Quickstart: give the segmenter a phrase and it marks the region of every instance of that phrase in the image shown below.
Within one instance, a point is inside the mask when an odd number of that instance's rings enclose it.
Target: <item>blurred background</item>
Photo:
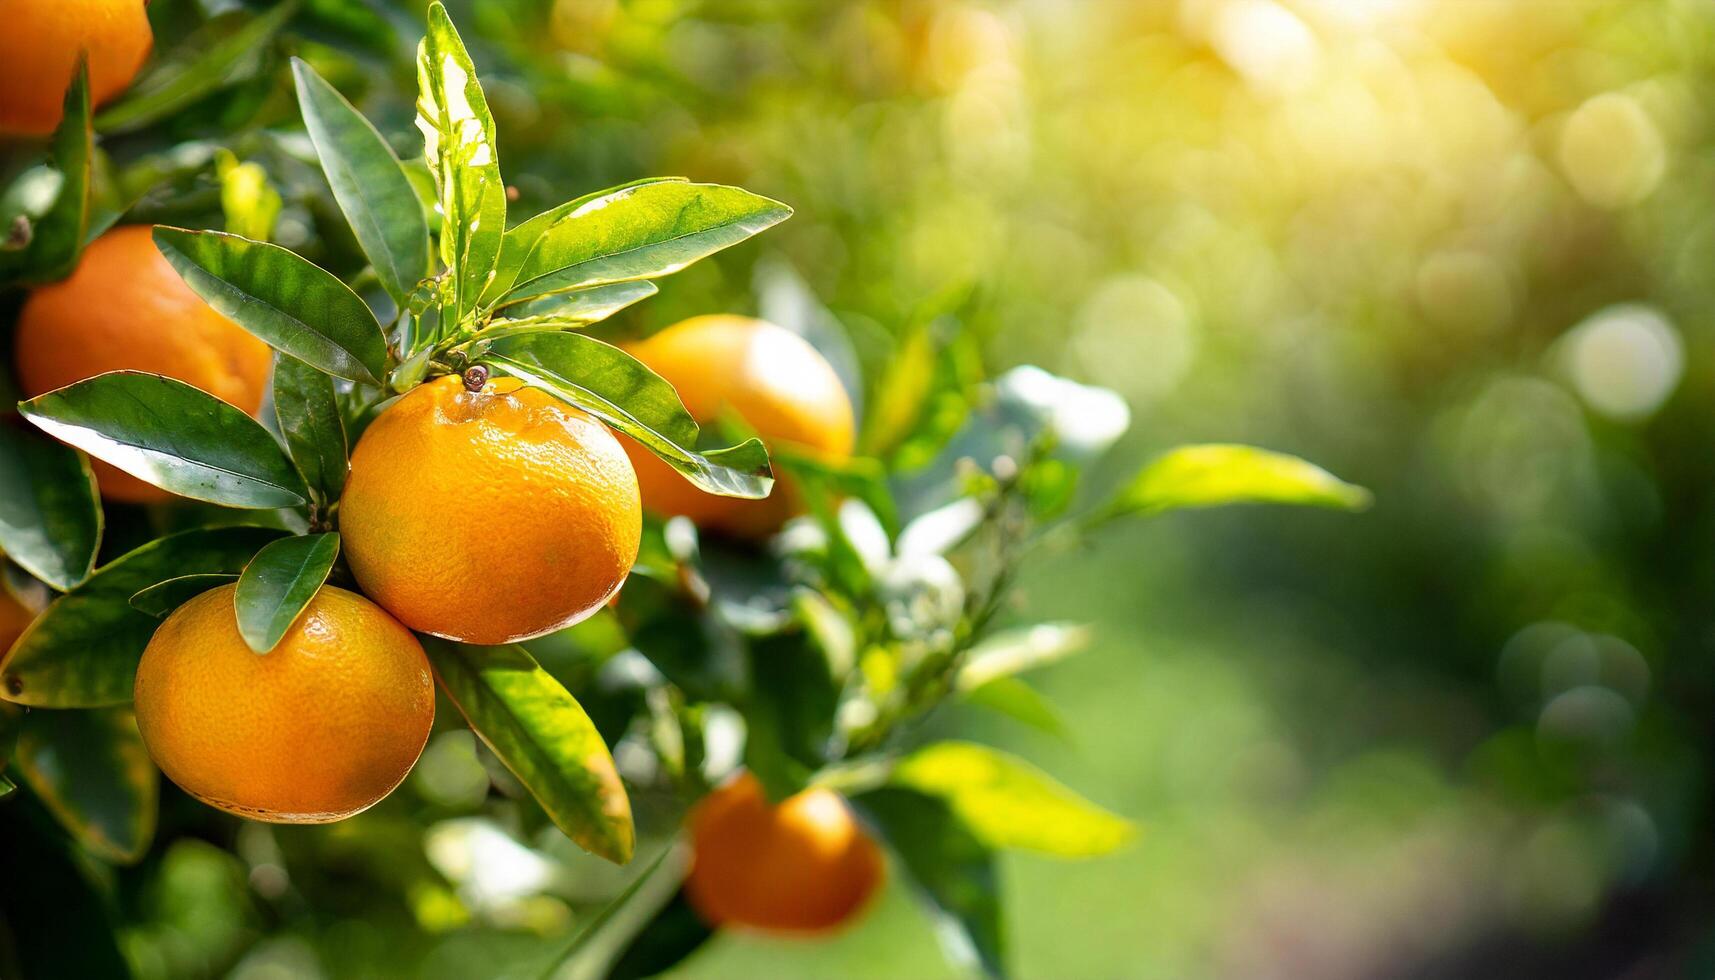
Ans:
[[[792,204],[797,217],[754,243],[687,271],[621,320],[632,331],[715,310],[775,315],[793,301],[839,324],[872,379],[896,335],[948,309],[978,338],[988,372],[1029,362],[1124,394],[1137,423],[1103,470],[1111,484],[1156,450],[1185,441],[1243,441],[1302,455],[1376,492],[1366,516],[1265,509],[1189,514],[1120,527],[1089,551],[1045,557],[1024,572],[1020,616],[1092,623],[1094,648],[1038,676],[1060,715],[1036,729],[973,711],[945,713],[940,727],[1016,751],[1144,828],[1120,858],[1069,864],[1009,855],[1002,868],[1019,974],[1028,977],[1708,976],[1715,968],[1715,817],[1707,787],[1715,757],[1715,325],[1708,303],[1715,260],[1715,6],[1690,0],[470,0],[450,3],[488,88],[519,213],[649,173],[734,183]],[[563,841],[533,849],[470,819],[487,784],[468,732],[440,734],[404,792],[362,819],[315,833],[246,826],[235,856],[187,837],[129,881],[126,948],[143,976],[355,976],[411,967],[429,977],[484,976],[566,928],[565,882],[613,881]],[[896,885],[856,929],[827,944],[721,936],[673,976],[950,976],[928,920]],[[411,59],[421,7],[310,0],[304,53],[412,154]],[[280,855],[317,849],[329,881],[294,883],[315,902],[283,928],[255,906],[283,888]],[[301,250],[316,234],[314,219],[289,203],[277,239]],[[154,3],[159,39],[194,5]],[[421,841],[411,814],[444,817]]]

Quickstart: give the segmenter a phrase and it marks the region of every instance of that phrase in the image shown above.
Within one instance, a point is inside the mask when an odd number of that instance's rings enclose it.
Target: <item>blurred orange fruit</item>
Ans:
[[[734,315],[708,315],[685,320],[626,348],[629,352],[673,385],[693,417],[703,424],[714,422],[727,410],[742,418],[771,448],[782,445],[835,461],[851,456],[855,439],[854,413],[850,399],[833,368],[811,344],[789,330],[766,321]],[[706,494],[647,450],[629,440],[622,441],[636,468],[645,508],[664,516],[686,516],[702,527],[751,538],[769,535],[803,507],[788,481],[778,481],[769,499],[749,500]]]
[[[0,589],[0,657],[4,654],[19,638],[34,618],[34,613],[4,589]]]
[[[15,340],[16,368],[25,393],[32,397],[111,371],[132,370],[164,375],[197,387],[253,415],[260,408],[271,370],[272,355],[268,346],[210,307],[188,287],[154,245],[149,225],[114,227],[89,245],[69,278],[33,290],[20,311]],[[168,501],[173,495],[97,461],[94,465],[103,493],[111,499],[140,503]]]
[[[146,0],[0,0],[0,70],[0,133],[36,135],[51,133],[61,118],[65,92],[72,81],[80,52],[88,52],[92,102],[98,106],[122,92],[140,69],[152,46],[152,32],[145,12]]]
[[[354,815],[382,799],[404,779],[425,746],[434,718],[434,689],[429,665],[417,638],[379,607],[354,593],[324,585],[274,650],[259,656],[240,637],[234,604],[235,585],[202,592],[170,615],[154,634],[139,663],[135,687],[135,714],[146,745],[163,772],[184,790],[211,806],[252,819],[283,823],[326,823]]]
[[[340,524],[346,556],[364,591],[413,629],[464,642],[493,645],[535,637],[574,624],[600,609],[623,583],[637,557],[641,539],[641,514],[636,478],[624,452],[606,427],[577,409],[509,378],[491,380],[480,392],[468,392],[459,377],[446,376],[417,387],[388,408],[369,426],[352,454],[350,475],[341,500]]]
[[[777,932],[818,933],[846,924],[861,910],[883,881],[885,868],[881,852],[838,793],[822,788],[810,788],[775,805],[768,801],[758,780],[747,772],[706,796],[689,817],[694,859],[686,884],[690,905],[710,924]]]

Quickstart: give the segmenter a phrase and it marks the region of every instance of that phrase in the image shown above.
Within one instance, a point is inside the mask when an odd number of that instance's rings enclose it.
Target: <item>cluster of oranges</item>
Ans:
[[[706,495],[649,452],[571,406],[506,377],[475,384],[444,375],[407,392],[375,417],[353,451],[337,518],[350,571],[365,595],[324,585],[273,652],[258,657],[239,635],[231,585],[204,592],[172,613],[150,640],[134,684],[137,723],[154,759],[175,783],[210,805],[254,819],[303,823],[337,821],[377,803],[402,781],[426,743],[434,716],[433,674],[412,630],[483,646],[543,635],[587,618],[617,594],[638,554],[643,510],[687,517],[709,530],[750,539],[772,533],[794,512],[796,495],[784,481],[770,499],[752,501]],[[203,302],[155,248],[148,226],[120,226],[92,241],[68,279],[34,289],[21,309],[14,336],[14,365],[24,393],[32,397],[113,370],[143,371],[176,378],[254,415],[263,407],[274,355],[267,346]],[[812,789],[774,806],[745,774],[710,794],[690,817],[696,857],[687,887],[690,900],[711,923],[796,931],[825,930],[849,919],[882,879],[881,854],[838,794]],[[629,347],[634,356],[672,383],[699,422],[735,412],[765,440],[840,459],[854,449],[853,407],[832,368],[807,342],[779,326],[739,316],[705,316],[680,323]],[[83,51],[97,103],[121,93],[146,58],[152,41],[141,0],[18,0],[11,13],[37,30],[0,32],[0,132],[35,135],[53,130],[64,92]],[[97,482],[108,501],[151,505],[172,499],[166,492],[97,461]],[[32,613],[0,591],[0,652],[29,627]]]

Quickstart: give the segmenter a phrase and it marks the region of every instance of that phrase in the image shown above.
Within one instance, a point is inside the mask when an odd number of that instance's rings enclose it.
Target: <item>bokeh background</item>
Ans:
[[[895,337],[933,311],[963,321],[992,372],[1028,362],[1121,392],[1137,422],[1094,483],[1114,482],[1157,449],[1185,441],[1242,441],[1300,454],[1374,490],[1378,504],[1363,517],[1283,510],[1199,512],[1116,528],[1087,551],[1038,557],[1024,573],[1020,616],[1092,623],[1093,649],[1034,678],[1059,707],[1058,732],[961,709],[937,724],[1017,752],[1145,828],[1123,856],[1083,864],[1005,857],[1008,924],[1022,977],[1708,976],[1715,967],[1715,815],[1707,789],[1715,753],[1715,283],[1715,6],[1694,0],[470,0],[449,3],[484,77],[520,214],[596,187],[663,172],[738,184],[794,205],[797,217],[755,242],[679,275],[620,324],[643,330],[711,310],[832,318],[872,376]],[[488,976],[565,932],[577,889],[616,881],[567,845],[528,847],[471,817],[488,782],[467,733],[446,733],[390,806],[329,831],[244,830],[235,856],[188,837],[127,882],[126,948],[143,976]],[[951,976],[929,921],[895,885],[858,928],[827,944],[721,936],[673,976]],[[302,50],[411,153],[411,62],[421,7],[313,0]],[[313,254],[316,221],[289,200],[277,240]],[[287,856],[310,852],[327,880],[283,882]],[[162,39],[197,8],[183,0],[151,6]],[[412,817],[439,819],[425,841]]]

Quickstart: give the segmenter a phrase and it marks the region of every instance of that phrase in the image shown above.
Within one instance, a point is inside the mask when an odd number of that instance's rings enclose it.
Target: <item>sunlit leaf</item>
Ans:
[[[1066,723],[1052,704],[1034,688],[1016,677],[999,677],[962,693],[964,703],[999,713],[1052,736],[1063,738],[1069,734]]]
[[[276,353],[273,377],[273,399],[276,418],[292,461],[304,479],[314,501],[321,507],[339,499],[349,471],[348,439],[331,377],[288,355]]]
[[[1062,857],[1090,857],[1108,854],[1129,842],[1136,832],[1129,822],[1087,801],[1024,761],[978,744],[949,741],[929,745],[900,761],[892,774],[892,783],[943,799],[977,838],[992,848],[1031,850]]]
[[[220,185],[220,196],[226,231],[245,238],[263,241],[271,238],[283,204],[279,193],[268,180],[267,171],[257,162],[241,162],[229,151],[222,149],[216,153],[216,172]]]
[[[1174,509],[1245,503],[1280,503],[1353,510],[1365,509],[1371,501],[1369,491],[1338,479],[1323,469],[1296,457],[1241,445],[1210,444],[1179,447],[1159,456],[1144,467],[1100,514],[1104,517],[1157,513]]]
[[[520,267],[515,284],[501,302],[511,303],[581,287],[664,276],[746,239],[792,215],[790,207],[735,187],[674,181],[657,181],[634,185],[588,201],[550,225]]]
[[[757,439],[733,447],[701,453],[694,451],[700,430],[671,385],[630,355],[613,346],[579,334],[562,332],[517,335],[494,340],[482,360],[595,416],[650,450],[703,490],[728,496],[758,498],[767,496],[773,484],[766,450]]]
[[[131,701],[136,665],[159,620],[133,607],[130,599],[145,589],[171,579],[203,574],[238,575],[262,546],[284,534],[281,530],[253,527],[221,527],[188,531],[153,541],[99,568],[88,580],[51,604],[26,631],[0,665],[0,699],[37,707],[74,708],[121,704]]]
[[[180,576],[163,581],[139,591],[130,597],[129,602],[132,607],[157,619],[163,619],[191,599],[210,589],[235,582],[239,578],[237,574],[207,573]]]
[[[0,551],[37,578],[64,592],[86,578],[92,569],[103,528],[102,511],[89,464],[76,450],[35,433],[0,425]]]
[[[214,308],[273,347],[323,371],[348,380],[378,384],[387,373],[387,342],[369,306],[338,278],[283,247],[228,234],[157,226],[153,235],[158,248],[193,290]]]
[[[294,57],[292,67],[301,114],[335,198],[383,287],[400,304],[429,272],[429,231],[413,188],[392,148],[371,124],[305,62]]]
[[[485,291],[482,300],[484,306],[491,306],[513,286],[524,262],[534,251],[546,230],[561,219],[591,201],[630,188],[646,184],[670,181],[685,182],[685,177],[649,177],[593,192],[563,203],[531,217],[506,231],[497,263],[495,276]]]
[[[265,546],[246,567],[238,581],[234,599],[240,634],[252,650],[263,655],[273,650],[326,581],[339,552],[340,538],[335,532],[314,535],[287,537]]]
[[[54,391],[20,404],[20,412],[45,432],[147,482],[186,497],[234,507],[275,508],[304,504],[308,490],[273,436],[244,412],[194,387],[169,378],[135,372],[113,372]]]
[[[110,708],[95,710],[36,710],[25,716],[18,738],[15,768],[56,819],[81,845],[105,860],[131,864],[141,859],[154,835],[158,810],[159,774],[148,755],[130,709]]]
[[[1087,626],[1063,623],[1045,623],[997,633],[979,642],[966,653],[965,662],[957,677],[957,686],[964,690],[972,690],[996,679],[1013,675],[1055,662],[1084,649],[1091,641],[1091,632]]]
[[[473,729],[542,806],[557,827],[582,848],[622,865],[631,859],[635,841],[630,802],[604,741],[579,703],[520,646],[472,647],[424,636],[424,644],[443,690]]]
[[[425,156],[434,177],[442,216],[440,251],[442,261],[453,273],[457,313],[461,316],[475,308],[494,272],[505,230],[506,200],[496,149],[494,124],[472,62],[444,7],[437,1],[429,6],[427,33],[419,47],[417,125],[425,138]]]
[[[507,307],[504,312],[507,319],[497,320],[490,330],[504,328],[517,321],[532,318],[551,318],[563,322],[561,329],[598,322],[658,292],[658,288],[652,281],[641,280],[592,287],[574,291],[554,294]]]
[[[137,81],[123,99],[96,115],[95,126],[104,133],[126,132],[146,126],[253,72],[270,38],[294,15],[298,5],[294,0],[288,0],[257,16],[238,9],[216,16],[186,38]]]

